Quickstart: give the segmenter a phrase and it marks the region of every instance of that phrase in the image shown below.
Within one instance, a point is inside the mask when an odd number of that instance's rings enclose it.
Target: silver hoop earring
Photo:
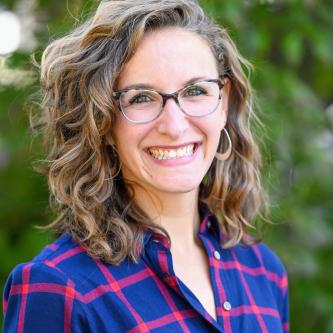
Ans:
[[[224,161],[228,159],[230,157],[232,149],[232,143],[228,132],[225,127],[223,130],[226,135],[228,142],[228,146],[227,150],[223,153],[216,152],[215,155],[216,159],[220,161]]]

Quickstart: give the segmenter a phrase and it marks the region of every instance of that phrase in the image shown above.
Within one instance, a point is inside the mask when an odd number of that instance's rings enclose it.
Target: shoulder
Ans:
[[[109,282],[112,278],[116,279],[120,276],[128,274],[131,270],[129,265],[125,264],[121,267],[112,266],[88,255],[85,247],[75,242],[70,235],[65,235],[46,247],[32,261],[17,265],[10,274],[5,285],[3,295],[4,321],[4,328],[6,332],[26,331],[31,332],[62,332],[71,328],[72,332],[83,332],[89,325],[87,321],[87,314],[89,310],[86,305],[100,296],[97,291],[104,292],[103,287],[100,291],[98,288],[103,285],[114,286]]]
[[[51,244],[47,246],[31,261],[17,265],[11,272],[7,280],[4,288],[3,297],[4,311],[6,312],[8,304],[12,308],[17,305],[21,306],[25,302],[33,305],[39,302],[43,303],[52,300],[58,299],[59,305],[63,306],[70,298],[74,298],[79,301],[85,278],[94,272],[97,266],[93,264],[94,260],[89,256],[83,247],[73,241],[72,237],[67,234],[61,237]]]
[[[254,245],[247,245],[239,244],[233,248],[233,250],[237,256],[238,260],[239,260],[245,264],[255,267],[259,265],[268,270],[276,273],[283,276],[286,272],[285,268],[282,262],[276,253],[265,244],[261,242]]]
[[[286,269],[278,256],[265,244],[261,243],[251,246],[247,246],[239,244],[231,248],[227,252],[226,266],[237,270],[241,278],[242,284],[256,301],[257,304],[266,304],[266,307],[277,309],[284,327],[288,326],[289,311],[288,294],[288,281]]]
[[[39,297],[44,299],[55,295],[66,297],[66,293],[70,292],[70,288],[74,290],[77,284],[73,281],[80,282],[79,275],[83,276],[90,269],[89,265],[85,265],[89,262],[89,257],[83,248],[74,242],[69,235],[64,235],[51,244],[45,247],[32,261],[19,264],[11,271],[4,288],[4,311],[9,299],[17,298],[21,300],[29,295],[29,301]]]
[[[35,258],[29,262],[20,264],[15,267],[10,274],[5,285],[3,295],[4,321],[4,328],[5,332],[28,331],[26,332],[39,331],[57,332],[66,331],[73,323],[75,328],[83,327],[85,324],[80,298],[80,293],[76,288],[75,282],[73,282],[73,273],[78,265],[75,263],[73,267],[61,267],[66,258],[73,258],[84,251],[72,242],[69,236],[63,236],[55,242],[47,247]]]
[[[253,250],[256,255],[258,259],[261,263],[268,271],[273,272],[279,275],[279,276],[283,276],[286,275],[286,270],[281,260],[275,252],[271,250],[268,246],[263,243],[259,243],[259,244],[253,246]]]
[[[23,331],[28,332],[44,332],[53,333],[70,331],[75,332],[86,331],[92,324],[87,318],[96,316],[106,303],[110,304],[119,288],[117,281],[132,275],[142,269],[142,265],[138,265],[126,260],[119,265],[115,266],[89,256],[85,247],[75,242],[70,235],[64,235],[53,243],[45,247],[32,261],[17,265],[11,272],[4,288],[3,296],[4,318],[4,328],[5,332]]]
[[[248,276],[254,277],[261,281],[264,278],[271,287],[273,289],[284,296],[287,292],[288,283],[288,279],[286,270],[278,255],[263,243],[258,243],[258,244],[250,246],[239,244],[230,249],[230,255],[232,256],[232,260],[237,263],[240,271]]]
[[[100,261],[91,257],[87,252],[86,248],[74,241],[69,234],[65,234],[52,243],[47,246],[31,261],[17,265],[12,271],[7,281],[7,285],[14,283],[25,283],[24,280],[28,281],[30,284],[39,283],[55,283],[61,285],[71,284],[78,291],[84,293],[85,286],[88,279],[93,276],[97,283],[103,283],[102,278],[99,274],[101,271],[99,266],[106,265]]]
[[[4,296],[4,302],[15,293],[19,294],[24,292],[23,288],[29,288],[29,292],[44,292],[50,294],[55,293],[65,295],[66,293],[75,293],[75,299],[79,301],[86,302],[85,295],[101,285],[108,285],[112,282],[129,276],[142,268],[142,266],[126,260],[117,266],[112,265],[90,256],[84,246],[76,242],[69,234],[65,234],[49,245],[44,248],[32,261],[20,264],[15,267],[10,274],[5,285]]]

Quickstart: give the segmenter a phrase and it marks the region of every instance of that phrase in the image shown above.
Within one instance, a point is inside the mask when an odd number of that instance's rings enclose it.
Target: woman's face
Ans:
[[[122,174],[125,179],[138,183],[151,193],[161,195],[168,193],[183,193],[197,190],[212,162],[218,146],[221,131],[225,125],[226,121],[228,100],[227,92],[228,88],[228,82],[222,92],[222,99],[216,111],[204,117],[194,118],[183,113],[172,98],[168,99],[161,115],[151,123],[139,124],[131,123],[119,111],[114,127],[113,136],[121,163]],[[204,79],[218,79],[218,73],[216,61],[207,43],[197,35],[179,28],[169,28],[146,34],[134,55],[127,64],[119,77],[118,90],[122,90],[130,86],[144,85],[163,93],[172,93],[184,87],[187,82],[196,78]],[[166,159],[160,159],[163,152]]]

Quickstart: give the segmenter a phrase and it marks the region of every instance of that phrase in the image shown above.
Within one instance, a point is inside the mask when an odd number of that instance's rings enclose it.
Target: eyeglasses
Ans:
[[[217,108],[221,99],[221,90],[224,85],[223,81],[220,79],[211,79],[194,82],[183,88],[173,93],[167,94],[162,93],[149,89],[141,89],[139,88],[127,89],[113,93],[113,97],[119,102],[120,109],[126,119],[131,122],[141,124],[151,122],[160,116],[167,101],[170,98],[174,99],[182,112],[191,117],[204,117],[214,112]]]

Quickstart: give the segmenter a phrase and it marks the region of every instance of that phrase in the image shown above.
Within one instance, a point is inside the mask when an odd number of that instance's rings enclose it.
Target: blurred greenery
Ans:
[[[264,241],[277,252],[287,267],[290,282],[291,330],[306,333],[321,332],[326,333],[333,332],[333,275],[332,271],[333,231],[333,133],[333,34],[333,2],[321,0],[266,0],[202,0],[201,4],[210,15],[227,27],[243,55],[253,63],[255,68],[252,78],[260,108],[260,115],[266,129],[258,134],[263,139],[265,181],[271,200],[273,226],[269,227]],[[52,216],[48,206],[48,190],[46,180],[32,170],[32,162],[42,155],[39,140],[32,141],[28,126],[28,107],[32,94],[38,90],[38,80],[30,61],[30,54],[35,51],[38,57],[49,40],[59,36],[84,17],[96,5],[97,1],[74,0],[70,1],[22,0],[2,0],[0,8],[16,11],[30,35],[26,37],[25,46],[0,61],[0,247],[2,262],[0,269],[0,279],[2,287],[11,269],[20,262],[30,260],[52,238],[49,234],[35,229],[33,225],[44,225],[52,220]]]

